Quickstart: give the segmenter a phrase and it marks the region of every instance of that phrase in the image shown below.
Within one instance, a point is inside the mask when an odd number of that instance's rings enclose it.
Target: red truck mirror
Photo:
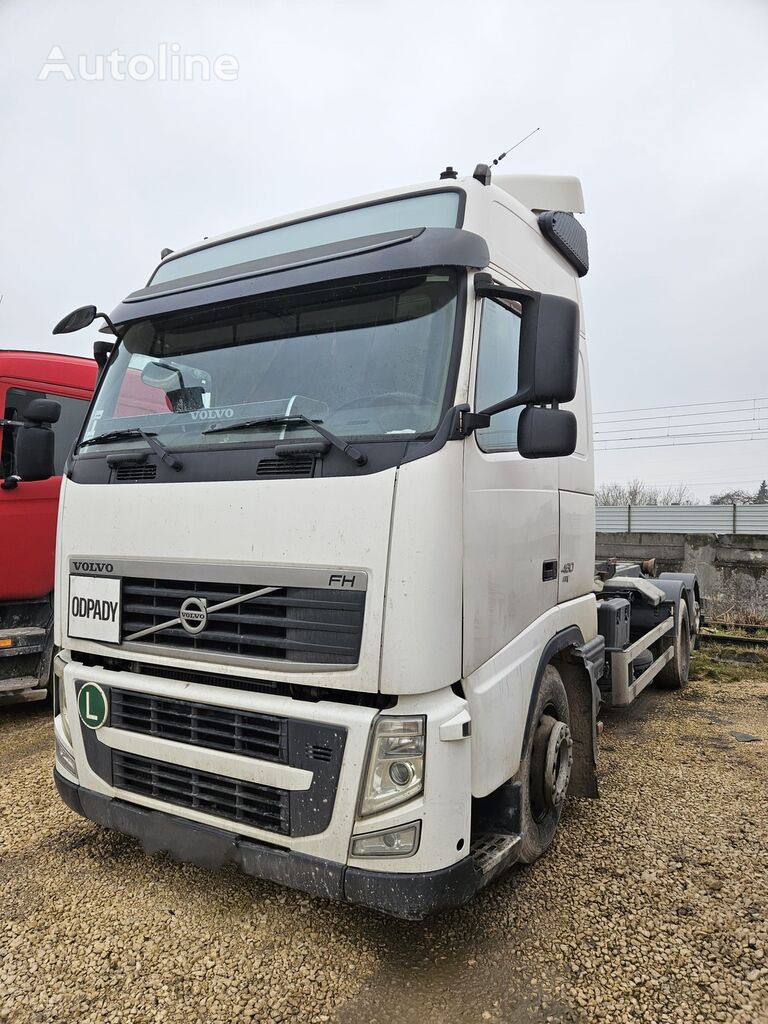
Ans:
[[[37,399],[30,402],[24,412],[24,422],[17,435],[16,448],[16,473],[24,481],[46,480],[54,475],[54,434],[51,425],[59,420],[61,407],[58,402],[42,399]]]

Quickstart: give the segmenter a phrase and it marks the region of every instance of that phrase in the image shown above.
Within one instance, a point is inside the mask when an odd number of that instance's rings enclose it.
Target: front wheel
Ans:
[[[532,722],[532,733],[529,737],[518,775],[521,782],[521,843],[519,859],[523,864],[530,864],[541,856],[553,841],[559,822],[570,778],[573,759],[573,742],[571,737],[568,700],[560,674],[554,666],[550,665],[543,672]]]

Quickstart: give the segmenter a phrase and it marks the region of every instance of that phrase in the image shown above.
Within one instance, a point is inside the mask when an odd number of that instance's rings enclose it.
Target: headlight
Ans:
[[[367,816],[411,799],[423,792],[426,720],[424,716],[410,718],[389,716],[384,716],[377,719],[371,741],[366,779],[360,807],[360,816]]]

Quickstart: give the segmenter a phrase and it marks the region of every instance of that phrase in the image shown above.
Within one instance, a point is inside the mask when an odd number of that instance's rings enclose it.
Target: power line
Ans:
[[[667,421],[675,419],[687,419],[697,417],[717,417],[734,413],[740,413],[751,414],[768,412],[768,405],[759,405],[755,404],[750,407],[741,409],[737,408],[728,408],[716,410],[701,410],[696,412],[682,413],[665,413],[648,416],[642,416],[620,417],[604,421],[600,425],[606,425],[625,423],[636,423],[654,420],[662,420]],[[756,402],[761,400],[753,400]]]
[[[611,448],[595,448],[595,452],[608,452],[626,450],[638,450],[662,447],[676,447],[692,445],[712,444],[745,443],[764,440],[768,439],[768,430],[763,431],[755,431],[755,433],[761,432],[766,434],[766,438],[737,438],[729,440],[711,441],[673,441],[662,444],[634,445],[623,445]],[[612,439],[612,441],[602,443],[612,443],[613,440],[623,440],[621,439]]]
[[[724,400],[712,402],[682,403],[674,405],[666,405],[628,409],[611,410],[593,413],[593,417],[609,415],[616,415],[637,412],[652,412],[666,409],[693,408],[699,406],[713,406],[737,404],[760,402],[768,402],[768,398],[755,398]]]
[[[751,429],[747,424],[754,423],[760,423],[761,419],[747,419],[723,420],[706,422],[699,424],[690,424],[692,423],[679,424],[657,425],[645,427],[637,427],[636,431],[659,431],[685,427],[690,428],[702,427],[711,425],[718,426],[723,426],[735,424],[745,424],[743,431],[735,431],[738,432],[751,432],[754,430],[766,429],[759,426]],[[632,429],[626,425],[612,429],[604,430],[602,429],[594,431],[594,436],[616,433],[620,433]],[[766,411],[768,414],[768,407]]]
[[[653,436],[649,437],[641,437],[630,435],[623,437],[602,439],[602,443],[612,443],[615,441],[639,441],[670,440],[699,437],[718,436],[730,436],[743,434],[747,433],[752,434],[764,434],[768,437],[768,428],[755,428],[753,429],[745,428],[741,430],[715,431],[698,431],[686,433]]]

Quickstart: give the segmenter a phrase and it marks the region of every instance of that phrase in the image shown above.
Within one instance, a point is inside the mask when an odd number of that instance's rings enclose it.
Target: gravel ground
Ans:
[[[710,650],[696,661],[695,678],[682,694],[648,691],[630,710],[607,716],[601,754],[602,800],[569,802],[555,849],[538,865],[513,871],[462,910],[424,924],[410,924],[323,902],[227,871],[213,873],[143,854],[134,841],[84,822],[59,802],[51,783],[52,741],[46,708],[8,709],[0,717],[0,750],[4,769],[0,790],[0,1018],[15,1024],[133,1022],[204,1023],[219,1021],[331,1021],[340,1024],[456,1024],[491,1021],[519,1024],[610,1022],[768,1022],[768,664],[719,662]]]

